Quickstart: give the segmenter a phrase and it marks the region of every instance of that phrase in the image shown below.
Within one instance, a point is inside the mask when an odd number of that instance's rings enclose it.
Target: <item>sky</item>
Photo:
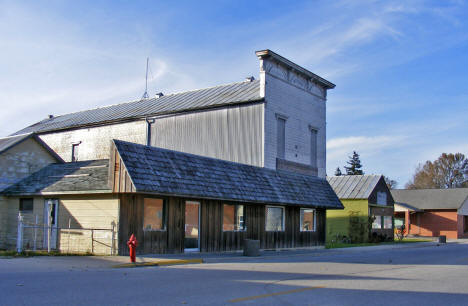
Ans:
[[[57,115],[139,99],[144,91],[146,57],[150,57],[149,96],[158,92],[171,93],[241,81],[247,76],[258,76],[259,65],[254,50],[270,49],[336,84],[336,88],[329,91],[327,105],[327,174],[332,175],[338,165],[342,170],[353,150],[359,152],[365,174],[383,174],[397,181],[401,189],[410,179],[419,163],[436,159],[443,152],[468,154],[468,2],[463,0],[429,1],[367,1],[355,0],[319,1],[112,1],[0,1],[0,136],[5,136],[43,119],[50,114]]]

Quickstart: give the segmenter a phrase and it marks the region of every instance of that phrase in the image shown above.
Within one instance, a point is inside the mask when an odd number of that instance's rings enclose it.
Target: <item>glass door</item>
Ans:
[[[200,214],[200,203],[193,201],[186,201],[185,206],[185,234],[184,245],[185,251],[199,251],[199,236],[200,230],[199,232]]]

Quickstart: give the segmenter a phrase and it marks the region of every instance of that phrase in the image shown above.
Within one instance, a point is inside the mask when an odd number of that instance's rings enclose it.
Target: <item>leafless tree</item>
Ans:
[[[396,188],[398,184],[398,182],[389,178],[390,177],[384,176],[385,183],[386,183],[389,189],[396,189]]]

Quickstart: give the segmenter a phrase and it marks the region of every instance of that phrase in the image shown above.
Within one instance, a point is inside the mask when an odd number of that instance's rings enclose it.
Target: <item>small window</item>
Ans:
[[[79,145],[81,144],[81,140],[80,142],[72,143],[71,160],[73,162],[77,162],[78,160]]]
[[[374,220],[372,224],[372,228],[375,229],[381,229],[382,227],[382,216],[374,216]]]
[[[241,231],[245,230],[245,210],[244,205],[234,205],[224,204],[223,209],[223,231]]]
[[[33,199],[31,198],[21,198],[20,200],[19,207],[19,211],[22,212],[33,212]]]
[[[277,157],[281,159],[285,159],[285,129],[286,119],[281,117],[277,117]]]
[[[311,166],[313,167],[317,167],[317,137],[318,131],[315,129],[312,128],[310,129],[311,133],[311,152],[310,150]]]
[[[313,209],[301,209],[300,212],[300,230],[304,232],[305,231],[315,231],[315,210]]]
[[[152,198],[144,198],[144,215],[143,228],[145,231],[158,230],[165,230],[166,211],[165,206],[164,200],[160,199]]]
[[[386,229],[392,229],[393,227],[393,221],[392,216],[384,216],[383,219],[383,228]]]
[[[279,207],[267,206],[266,211],[266,231],[284,231],[284,207]]]
[[[377,204],[382,205],[387,205],[387,196],[386,192],[379,192],[381,191],[377,192]]]

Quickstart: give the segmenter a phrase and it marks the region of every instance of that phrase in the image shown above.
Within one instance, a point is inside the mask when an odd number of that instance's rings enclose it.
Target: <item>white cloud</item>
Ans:
[[[398,135],[399,136],[354,136],[334,138],[327,141],[327,156],[329,160],[345,159],[350,154],[354,151],[365,152],[365,156],[371,156],[377,154],[386,148],[402,144],[406,137]]]

